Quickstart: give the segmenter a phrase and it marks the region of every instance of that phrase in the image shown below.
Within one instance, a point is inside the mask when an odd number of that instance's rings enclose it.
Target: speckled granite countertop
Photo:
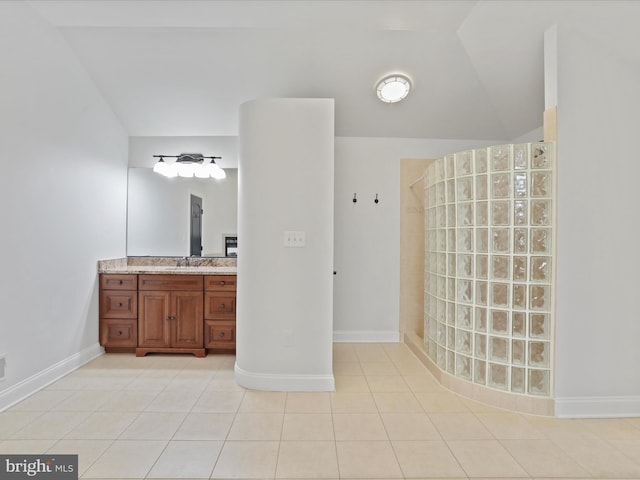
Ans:
[[[158,274],[181,275],[205,275],[209,274],[224,275],[233,275],[237,273],[236,259],[223,257],[142,257],[127,257],[116,259],[102,260],[98,262],[98,273],[121,274]]]

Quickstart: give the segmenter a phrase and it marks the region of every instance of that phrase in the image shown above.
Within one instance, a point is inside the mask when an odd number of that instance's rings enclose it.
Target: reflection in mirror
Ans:
[[[188,178],[169,178],[156,174],[149,168],[129,168],[128,179],[127,234],[127,256],[190,256],[190,196],[195,195],[203,199],[202,228],[202,256],[225,256],[224,236],[237,234],[237,169],[225,169],[227,176],[223,180]]]

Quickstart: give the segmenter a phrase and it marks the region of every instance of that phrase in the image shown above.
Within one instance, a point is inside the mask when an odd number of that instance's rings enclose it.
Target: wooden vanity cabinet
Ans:
[[[138,325],[138,346],[136,350],[136,356],[143,356],[150,352],[177,353],[191,353],[198,357],[206,356],[204,345],[203,310],[204,303],[203,282],[203,275],[138,275],[138,302],[139,306]]]
[[[206,356],[207,352],[229,353],[235,351],[236,313],[236,275],[100,274],[99,304],[100,342],[107,352],[135,352],[138,357],[154,352],[167,353],[191,353],[199,357]]]
[[[204,282],[205,295],[204,308],[205,347],[212,351],[233,352],[236,346],[236,285],[237,277],[233,275],[206,275]]]
[[[137,275],[101,274],[99,280],[99,330],[100,344],[105,347],[105,351],[130,351],[137,346],[137,324],[138,310]]]

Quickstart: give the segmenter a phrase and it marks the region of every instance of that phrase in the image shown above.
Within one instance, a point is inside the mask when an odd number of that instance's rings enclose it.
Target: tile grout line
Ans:
[[[169,445],[174,439],[176,434],[180,429],[193,409],[193,408],[197,402],[197,399],[193,404],[169,439],[167,441],[164,447],[147,471],[144,478],[149,478],[149,475],[153,469],[158,463],[163,454],[166,452]],[[183,368],[170,380],[162,391],[167,391],[166,388],[173,380],[179,377],[181,372],[184,372],[184,368]],[[199,399],[204,392],[204,389],[197,398]],[[153,401],[149,404],[153,403]]]
[[[410,390],[415,399],[418,403],[438,434],[442,442],[446,447],[453,457],[460,468],[467,478],[467,479],[471,478],[468,473],[464,468],[460,461],[456,456],[447,442],[442,435],[442,433],[433,422],[427,410],[417,397],[416,392],[410,388]],[[395,447],[394,452],[395,454]],[[393,442],[392,445],[393,448]]]
[[[341,479],[343,478],[340,466],[340,459],[338,451],[338,445],[334,417],[335,412],[334,411],[334,407],[333,403],[330,398],[331,415],[331,419],[334,439],[334,446],[336,455],[336,459],[338,474],[338,478]],[[359,367],[362,372],[362,367],[360,363],[359,357],[358,357],[354,347],[351,347],[351,349],[356,358]],[[375,405],[375,401],[373,399],[374,403]]]
[[[120,438],[123,434],[136,420],[145,409],[135,412],[136,414],[129,424],[121,430],[121,432],[113,439],[104,439],[106,440],[110,440],[109,444],[97,458],[87,467],[83,475],[90,471],[90,470],[106,453]],[[132,383],[136,379],[142,376],[143,371],[138,373],[126,386]],[[123,388],[118,391],[122,392],[126,388]],[[81,477],[84,478],[84,476]]]
[[[382,413],[377,403],[375,403],[375,398],[374,393],[371,389],[368,378],[365,373],[365,380],[374,399],[374,402],[376,406],[378,416],[385,432],[386,437],[395,459],[399,470],[402,476],[401,478],[405,479],[406,477],[404,470],[403,471],[402,466],[390,437],[382,415]],[[395,369],[395,364],[391,361],[391,362]],[[364,370],[361,364],[361,368],[364,372]]]
[[[222,441],[222,445],[220,451],[212,468],[209,477],[212,480],[215,469],[217,466],[225,446],[229,440],[229,435],[239,412],[242,404],[246,396],[246,389],[242,389],[242,397],[239,402],[234,413],[228,430],[225,437]],[[214,377],[210,383],[216,378]]]
[[[336,431],[335,426],[334,417],[335,411],[334,413],[333,403],[330,397],[330,404],[331,418],[333,437],[334,449],[336,457],[336,464],[338,476],[339,480],[342,478],[340,470],[340,464],[338,451]]]
[[[289,392],[285,392],[285,400],[283,408],[282,419],[282,423],[280,431],[280,436],[278,442],[278,447],[276,455],[276,460],[272,479],[275,479],[277,476],[278,464],[280,460],[281,447],[284,428],[284,423],[286,411],[287,404],[289,399]]]

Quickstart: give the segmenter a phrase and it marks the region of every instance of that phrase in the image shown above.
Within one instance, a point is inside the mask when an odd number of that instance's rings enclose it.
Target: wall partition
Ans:
[[[425,175],[425,281],[424,350],[430,360],[444,372],[482,388],[536,397],[552,397],[553,333],[553,273],[554,173],[555,151],[553,142],[495,146],[448,155],[429,165]]]
[[[237,326],[235,378],[239,385],[255,390],[298,391],[334,391],[335,385],[332,368],[333,259],[334,169],[334,99],[271,98],[254,100],[243,103],[240,108],[239,124],[238,235],[239,240],[236,326]],[[291,237],[302,239],[295,246],[288,241]]]

